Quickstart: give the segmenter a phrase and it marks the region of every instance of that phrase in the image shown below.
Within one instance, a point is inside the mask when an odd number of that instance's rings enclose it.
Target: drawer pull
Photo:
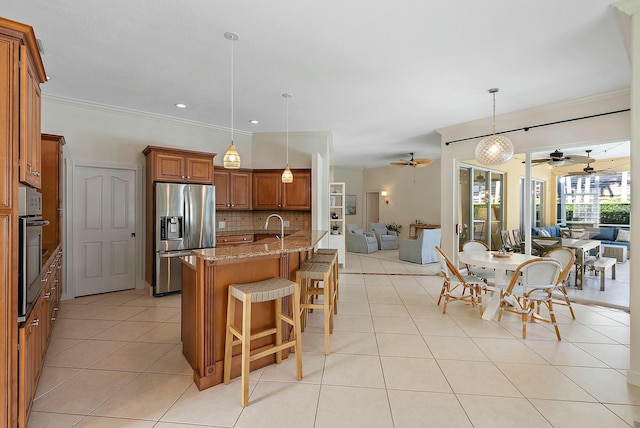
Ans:
[[[39,324],[39,318],[34,320],[33,320],[31,324],[33,326],[38,326]]]

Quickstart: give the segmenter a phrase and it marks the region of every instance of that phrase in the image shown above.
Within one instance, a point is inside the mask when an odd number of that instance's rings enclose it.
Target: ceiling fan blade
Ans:
[[[544,163],[554,160],[550,158],[542,158],[540,159],[532,159],[531,163],[536,164]],[[525,161],[524,161],[521,163],[525,163]]]
[[[601,170],[597,171],[594,171],[596,172],[592,175],[601,176],[608,176],[615,175],[616,173],[616,171],[608,170]]]
[[[587,172],[581,171],[570,171],[572,172],[568,172],[564,175],[573,176],[589,176],[593,174]]]
[[[595,159],[582,155],[569,155],[564,158],[566,162],[573,163],[586,163],[584,164],[595,162]]]
[[[424,158],[417,158],[414,160],[414,164],[421,167],[426,166],[433,164],[434,161],[432,159]]]
[[[390,165],[403,167],[408,165],[408,163],[406,162],[391,162]]]

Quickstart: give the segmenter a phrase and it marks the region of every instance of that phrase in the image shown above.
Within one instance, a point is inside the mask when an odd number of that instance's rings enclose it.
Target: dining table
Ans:
[[[538,258],[537,256],[515,253],[500,254],[494,251],[462,251],[458,253],[458,260],[469,265],[473,265],[495,270],[496,274],[495,283],[496,289],[487,304],[483,305],[483,312],[482,319],[489,321],[493,319],[498,309],[500,302],[500,293],[499,289],[505,289],[508,285],[508,280],[507,271],[515,271],[519,265],[529,260]]]

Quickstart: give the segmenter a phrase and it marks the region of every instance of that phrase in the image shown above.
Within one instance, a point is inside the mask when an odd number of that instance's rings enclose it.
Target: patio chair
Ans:
[[[566,287],[570,272],[575,262],[575,256],[573,250],[566,248],[555,248],[546,253],[545,257],[556,260],[562,265],[563,269],[559,277],[556,285],[552,292],[553,297],[558,296],[562,298],[557,300],[554,303],[568,306],[572,317],[574,320],[576,319]]]
[[[398,236],[397,232],[388,230],[384,223],[369,223],[369,231],[374,233],[377,241],[379,250],[393,250],[398,249]]]
[[[483,280],[487,284],[491,283],[495,283],[495,270],[477,266],[474,266],[466,264],[466,272]],[[471,240],[465,242],[462,246],[462,252],[479,251],[490,251],[489,246],[483,241]]]
[[[441,229],[426,229],[415,239],[406,238],[401,241],[399,251],[399,259],[405,261],[422,264],[429,263],[433,263],[438,261],[438,257],[435,250],[436,246],[440,245],[441,237]]]
[[[501,230],[500,232],[500,236],[502,244],[502,248],[503,248],[508,251],[514,251],[514,245],[511,239],[510,233],[509,230]]]
[[[440,247],[436,245],[435,249],[439,257],[440,263],[441,273],[444,277],[444,281],[438,301],[438,306],[444,296],[443,314],[446,313],[447,305],[450,300],[468,301],[475,307],[477,304],[481,317],[483,312],[482,305],[482,294],[486,289],[486,284],[480,279],[472,275],[468,275],[463,274],[459,271]],[[452,292],[459,287],[462,287],[460,295],[453,295]],[[470,294],[464,294],[468,290]]]
[[[345,238],[347,252],[364,253],[366,254],[378,251],[378,245],[374,233],[365,232],[359,228],[357,224],[347,224]]]
[[[512,232],[513,237],[514,251],[518,252],[522,252],[523,245],[523,241],[522,236],[519,229],[513,229]]]
[[[500,298],[500,310],[498,319],[500,323],[504,311],[512,312],[521,316],[522,322],[522,338],[526,339],[526,329],[527,323],[536,319],[543,321],[548,321],[538,316],[536,309],[539,304],[544,303],[547,307],[550,319],[554,327],[557,338],[560,342],[561,337],[553,307],[552,292],[556,285],[563,268],[559,262],[553,259],[536,258],[525,262],[519,265],[507,288],[501,291]]]

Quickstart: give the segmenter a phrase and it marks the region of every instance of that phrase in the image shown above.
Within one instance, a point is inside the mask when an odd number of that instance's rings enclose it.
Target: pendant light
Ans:
[[[289,93],[285,93],[281,95],[286,99],[286,167],[282,174],[282,178],[281,179],[283,183],[293,183],[293,175],[289,167],[288,161],[289,159],[288,153],[289,147],[289,99],[293,96]]]
[[[223,165],[225,169],[239,169],[241,164],[241,160],[238,152],[234,144],[234,42],[239,39],[238,34],[231,32],[226,32],[224,35],[226,39],[231,40],[231,114],[231,143],[223,158]]]
[[[510,139],[501,135],[496,135],[495,116],[495,94],[500,90],[497,88],[493,88],[487,91],[493,95],[493,134],[482,139],[475,148],[475,159],[483,165],[491,166],[504,164],[512,158],[514,151],[514,146]]]

